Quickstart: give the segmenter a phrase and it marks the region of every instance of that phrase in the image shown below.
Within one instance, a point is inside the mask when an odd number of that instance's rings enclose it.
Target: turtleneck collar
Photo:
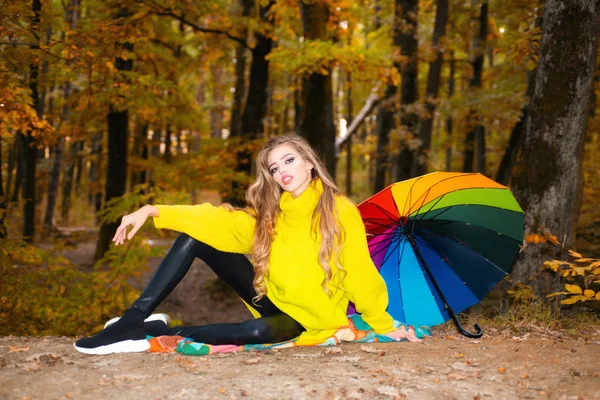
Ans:
[[[323,185],[320,178],[314,178],[307,188],[296,198],[289,192],[284,191],[281,196],[280,203],[280,207],[285,217],[294,218],[302,218],[311,216],[323,192]]]

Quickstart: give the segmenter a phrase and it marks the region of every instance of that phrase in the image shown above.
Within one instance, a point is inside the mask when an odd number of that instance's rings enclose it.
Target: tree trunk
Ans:
[[[263,131],[262,125],[267,109],[267,95],[269,62],[266,58],[272,50],[272,40],[256,30],[255,35],[256,44],[252,52],[252,58],[250,70],[248,93],[245,106],[242,115],[241,128],[242,136],[251,139],[257,138]],[[260,18],[262,21],[272,23],[268,16],[270,8],[275,4],[271,1],[267,6],[260,8]],[[241,170],[249,172],[251,163],[246,163]]]
[[[427,114],[423,117],[419,126],[419,138],[421,142],[414,167],[417,175],[421,175],[426,174],[428,165],[427,160],[431,145],[431,141],[434,117],[439,89],[443,59],[443,49],[440,45],[440,39],[444,37],[446,32],[446,25],[448,18],[448,0],[438,0],[437,5],[432,44],[436,52],[436,59],[429,66],[425,104]]]
[[[170,163],[172,158],[171,150],[172,146],[172,133],[173,129],[171,124],[167,124],[165,131],[165,141],[164,139],[165,148],[164,159],[166,163]]]
[[[396,112],[397,92],[397,86],[389,84],[386,89],[385,96],[378,109],[376,121],[377,141],[375,161],[375,175],[373,192],[376,193],[382,190],[387,184],[387,177],[389,153],[389,132],[395,128],[395,120],[394,116]]]
[[[0,239],[4,239],[7,237],[7,233],[5,224],[5,220],[6,206],[7,202],[3,188],[3,184],[2,173],[0,173]],[[2,139],[0,136],[0,167],[3,163],[2,158]]]
[[[451,171],[452,157],[452,145],[453,147],[452,139],[453,123],[451,114],[446,119],[447,146],[446,149],[446,171]],[[455,86],[455,69],[456,61],[454,57],[454,52],[455,51],[451,50],[449,63],[450,63],[449,69],[448,88],[448,99],[451,99],[453,95]]]
[[[352,138],[353,137],[349,136],[347,144],[347,153],[346,176],[346,195],[351,197],[352,193]],[[346,127],[349,128],[353,117],[352,92],[352,80],[351,73],[348,71],[347,78],[346,98],[347,104]]]
[[[17,150],[17,173],[15,179],[15,190],[12,195],[12,203],[19,203],[19,194],[21,193],[23,186],[23,182],[25,178],[25,148],[23,147],[25,140],[25,135],[21,132],[17,132],[16,141],[15,145]]]
[[[100,212],[102,204],[102,193],[99,180],[102,163],[102,150],[103,134],[99,133],[92,138],[91,145],[91,159],[89,173],[89,185],[90,189],[88,197],[89,203],[94,205],[94,211],[96,216],[95,220],[95,224],[98,225],[98,213]]]
[[[465,142],[465,151],[463,169],[464,172],[473,172],[474,168],[476,140],[477,142],[477,172],[485,173],[485,146],[484,139],[485,131],[483,126],[480,122],[480,117],[476,115],[475,111],[471,110],[469,117],[469,122],[470,130],[467,134]],[[486,0],[481,6],[479,22],[479,34],[474,37],[474,58],[472,63],[473,71],[473,76],[470,82],[470,88],[481,88],[482,84],[482,71],[484,62],[485,50],[485,42],[487,34],[488,16],[488,12],[489,6]]]
[[[43,231],[44,237],[47,237],[51,231],[54,218],[54,214],[56,207],[57,196],[60,178],[61,167],[63,159],[64,145],[64,139],[60,136],[55,147],[53,168],[49,182],[48,191],[48,196],[46,210],[44,218]],[[66,104],[67,99],[70,97],[71,89],[71,82],[66,82],[63,91],[63,95],[65,103],[62,110],[61,120],[60,124],[69,119],[69,110]],[[73,11],[67,11],[65,19],[73,21],[69,14]],[[74,28],[72,24],[70,28]]]
[[[37,149],[33,133],[32,128],[28,128],[27,135],[23,137],[23,155],[25,163],[23,190],[24,209],[23,237],[25,242],[32,243],[34,239],[35,231],[35,181],[37,157]],[[29,76],[29,86],[31,91],[32,103],[38,118],[42,120],[43,114],[43,103],[39,91],[39,73],[40,71],[39,62],[35,62],[30,65]],[[33,0],[32,5],[33,15],[31,25],[31,31],[35,33],[39,34],[42,5],[40,0]]]
[[[537,69],[534,80],[534,88],[529,107],[529,114],[525,124],[526,134],[521,156],[516,166],[512,180],[512,189],[525,214],[525,234],[543,234],[547,231],[567,247],[574,246],[575,230],[581,206],[583,184],[582,161],[598,48],[600,4],[597,0],[575,0],[568,2],[557,0],[547,0],[544,16],[544,26]],[[561,248],[551,246],[547,243],[529,243],[519,257],[511,275],[515,281],[526,282],[538,274],[545,260],[560,257]],[[548,294],[556,283],[547,273],[532,282],[535,293],[539,295]]]
[[[148,143],[147,134],[149,128],[148,124],[145,124],[140,131],[141,153],[141,159],[145,161],[149,159]],[[139,183],[144,184],[148,182],[148,170],[142,170],[139,174]]]
[[[307,139],[323,160],[328,172],[335,178],[336,161],[335,148],[335,141],[336,131],[334,123],[332,83],[330,70],[328,74],[312,73],[308,76],[303,77],[300,107],[300,119],[299,134]],[[326,41],[330,40],[327,28],[329,17],[328,5],[324,2],[307,2],[300,0],[300,6],[305,40],[314,41]]]
[[[241,136],[242,132],[241,118],[244,107],[244,99],[246,95],[246,47],[239,43],[236,48],[235,57],[236,61],[235,68],[235,90],[232,103],[231,116],[230,135],[233,137],[237,137]],[[242,7],[242,17],[249,17],[254,4],[254,0],[239,0],[240,4]],[[248,34],[247,28],[242,30],[242,38],[246,38]]]
[[[128,110],[117,110],[111,105],[109,113],[107,117],[108,129],[108,157],[105,192],[105,206],[111,199],[119,197],[125,193],[126,183],[127,159],[128,125]],[[95,257],[95,260],[100,259],[109,248],[111,238],[113,237],[119,224],[116,220],[102,223],[99,235]],[[125,62],[131,64],[131,60]],[[131,70],[131,66],[130,68],[121,70]]]
[[[520,150],[525,139],[525,125],[529,112],[529,104],[526,104],[522,107],[519,119],[513,128],[505,152],[498,169],[495,180],[499,183],[504,185],[508,185]],[[529,88],[532,88],[532,82],[531,82],[528,89],[528,93],[530,92]]]
[[[105,192],[105,205],[112,199],[124,195],[126,187],[128,144],[128,109],[117,109],[112,103],[109,108],[109,113],[107,117],[108,133],[108,159]],[[110,244],[111,239],[114,235],[119,224],[116,220],[102,223],[98,239],[95,256],[95,260],[100,259],[108,249]],[[133,61],[130,59],[123,59],[119,57],[115,61],[115,67],[120,71],[131,71],[133,67]],[[126,17],[130,14],[126,8],[120,10],[118,17]],[[131,52],[133,51],[133,44],[128,42],[123,44],[123,48]]]
[[[219,61],[212,63],[211,68],[213,93],[212,94],[212,107],[210,112],[211,120],[210,127],[211,125],[211,138],[222,138],[223,120],[223,104],[224,100],[223,91],[223,86],[221,85],[223,69]]]
[[[176,129],[175,138],[176,142],[175,151],[175,155],[178,156],[182,154],[182,140],[181,131],[180,129]]]
[[[7,175],[6,192],[5,194],[8,205],[10,204],[11,199],[11,195],[13,171],[15,167],[18,158],[19,148],[19,134],[15,134],[12,145],[10,148],[8,156],[8,168]]]
[[[11,203],[17,203],[19,199],[19,194],[23,185],[25,165],[24,149],[23,146],[24,136],[21,132],[17,132],[15,139],[16,161],[16,166],[15,187],[12,196]]]
[[[62,195],[61,210],[61,219],[63,224],[67,225],[69,222],[69,217],[71,205],[71,201],[73,184],[74,177],[75,165],[77,153],[77,142],[71,142],[69,148],[69,158],[67,162],[67,166],[64,172],[63,177]]]
[[[394,34],[394,43],[400,48],[402,56],[407,57],[408,61],[401,66],[400,104],[400,124],[406,128],[406,135],[401,139],[395,180],[400,181],[414,177],[417,172],[412,169],[416,158],[416,150],[409,146],[409,140],[417,137],[418,133],[419,116],[414,109],[418,102],[418,19],[418,0],[396,0],[396,13],[401,13],[398,17],[401,21],[399,32]]]
[[[54,153],[54,161],[50,179],[49,178],[48,195],[46,209],[43,226],[43,237],[46,238],[51,233],[53,222],[60,176],[61,165],[63,152],[63,137],[58,138]]]
[[[526,94],[528,102],[522,107],[519,119],[511,131],[511,135],[498,169],[496,176],[496,181],[504,185],[508,185],[521,148],[525,138],[525,125],[529,112],[529,101],[533,95],[534,85],[534,78],[536,69],[528,72],[527,76],[528,86]],[[535,22],[536,27],[542,28],[543,24],[543,20],[542,15],[538,15]],[[543,9],[545,1],[540,0],[540,8]]]
[[[135,157],[138,157],[143,160],[148,160],[147,135],[149,127],[148,123],[142,122],[137,128],[137,132],[135,135],[133,144],[132,153]],[[130,184],[130,190],[132,191],[134,187],[140,184],[146,183],[146,171],[142,169],[133,172],[131,177]]]
[[[254,35],[256,46],[251,50],[252,58],[250,67],[248,92],[245,104],[241,118],[240,136],[248,140],[253,140],[259,137],[263,132],[263,123],[267,110],[268,93],[267,95],[269,63],[267,57],[271,51],[272,47],[272,41],[271,37],[264,36],[262,32],[255,30]],[[252,154],[244,148],[236,153],[237,163],[236,171],[250,175],[252,171]],[[235,180],[232,186],[232,196],[224,200],[235,206],[239,206],[243,205],[245,201],[244,196],[245,189],[240,186]],[[276,2],[270,1],[267,5],[259,8],[259,17],[263,22],[273,24],[273,19],[268,17],[271,8]]]
[[[85,144],[83,140],[79,140],[76,144],[77,150],[75,161],[75,170],[74,191],[77,197],[79,195],[80,191],[81,184],[81,180],[83,173],[84,168],[83,157],[84,144]]]

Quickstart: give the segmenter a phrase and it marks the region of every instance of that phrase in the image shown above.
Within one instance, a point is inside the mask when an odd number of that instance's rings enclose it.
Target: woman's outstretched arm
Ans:
[[[232,210],[222,206],[217,207],[207,203],[197,205],[177,205],[173,206],[161,205],[156,206],[159,215],[154,217],[154,223],[157,228],[169,229],[184,233],[215,248],[220,251],[245,254],[250,253],[252,249],[255,221],[254,217],[242,210]]]

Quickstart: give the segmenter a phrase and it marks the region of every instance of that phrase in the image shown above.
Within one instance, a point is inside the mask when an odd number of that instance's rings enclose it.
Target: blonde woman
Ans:
[[[89,354],[103,354],[144,351],[149,347],[145,336],[178,335],[209,344],[248,344],[273,343],[297,338],[299,345],[317,343],[332,335],[338,328],[349,325],[346,313],[349,301],[353,302],[365,321],[378,333],[397,339],[417,340],[413,329],[394,329],[392,317],[386,312],[388,296],[385,284],[369,257],[364,226],[356,206],[339,191],[314,151],[305,140],[297,136],[281,136],[271,139],[259,153],[256,161],[257,179],[248,189],[246,196],[248,208],[239,210],[227,206],[215,207],[209,204],[190,206],[159,206],[147,205],[123,218],[112,241],[118,246],[133,237],[149,216],[153,217],[155,226],[181,232],[144,291],[122,317],[96,335],[78,340],[75,344],[76,350]],[[256,318],[240,323],[226,323],[169,328],[164,320],[149,315],[184,277],[196,256],[202,260],[242,298]],[[251,254],[251,261],[244,255]]]

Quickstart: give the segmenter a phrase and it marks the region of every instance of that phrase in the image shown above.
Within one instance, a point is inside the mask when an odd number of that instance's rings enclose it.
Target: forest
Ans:
[[[128,283],[148,270],[148,258],[162,255],[164,249],[151,245],[156,238],[173,237],[148,226],[126,246],[114,247],[110,241],[122,216],[145,204],[195,204],[206,202],[244,205],[243,193],[254,177],[253,158],[260,146],[275,135],[296,134],[305,137],[317,150],[342,191],[358,203],[393,183],[435,171],[478,172],[510,188],[525,213],[525,240],[511,274],[487,305],[492,314],[515,315],[551,325],[568,314],[597,323],[600,300],[600,209],[596,206],[600,192],[600,72],[599,59],[600,7],[596,0],[455,0],[208,0],[1,0],[0,11],[0,335],[75,335],[99,329],[98,323],[122,312],[140,292]],[[86,263],[66,256],[87,244]]]

